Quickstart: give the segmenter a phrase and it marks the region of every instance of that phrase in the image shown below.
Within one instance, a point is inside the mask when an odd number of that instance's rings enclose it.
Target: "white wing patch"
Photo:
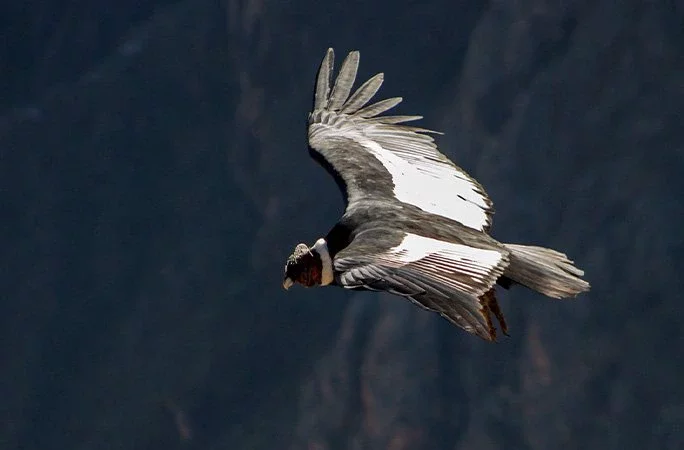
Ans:
[[[415,206],[425,211],[451,219],[471,228],[483,231],[488,224],[487,212],[489,208],[482,193],[478,192],[479,188],[466,176],[452,166],[430,158],[435,156],[433,152],[426,148],[422,153],[420,148],[416,148],[402,157],[391,151],[385,149],[374,140],[355,136],[354,138],[379,160],[391,175],[394,185],[394,195],[398,200]]]
[[[500,266],[505,256],[498,251],[494,250],[481,249],[459,244],[445,242],[430,238],[412,234],[407,234],[399,245],[390,249],[388,253],[379,258],[403,265],[412,263],[424,269],[436,279],[463,291],[468,292],[472,290],[473,286],[488,286],[493,272],[501,272]]]

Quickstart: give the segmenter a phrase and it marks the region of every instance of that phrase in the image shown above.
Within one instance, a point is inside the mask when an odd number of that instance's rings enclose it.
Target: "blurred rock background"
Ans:
[[[2,262],[0,276],[0,448],[5,449],[594,449],[679,449],[684,445],[683,340],[684,201],[684,4],[673,1],[451,1],[413,2],[226,0],[32,1],[0,5],[0,162]],[[339,218],[343,205],[335,184],[306,154],[305,126],[317,64],[330,45],[341,59],[348,50],[361,49],[360,78],[385,71],[384,96],[404,95],[403,113],[425,115],[424,125],[447,133],[439,139],[442,150],[482,182],[497,206],[493,233],[501,241],[535,243],[564,250],[585,269],[593,291],[573,301],[551,301],[520,288],[500,295],[512,334],[494,346],[464,333],[440,319],[388,295],[350,294],[338,289],[281,291],[283,261],[298,241],[313,242]]]

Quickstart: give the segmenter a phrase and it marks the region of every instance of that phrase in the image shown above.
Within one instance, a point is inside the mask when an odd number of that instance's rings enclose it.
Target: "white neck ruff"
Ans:
[[[332,261],[328,248],[327,243],[324,238],[319,238],[315,243],[312,249],[316,251],[320,257],[322,264],[322,268],[321,285],[324,286],[332,283],[334,279]]]

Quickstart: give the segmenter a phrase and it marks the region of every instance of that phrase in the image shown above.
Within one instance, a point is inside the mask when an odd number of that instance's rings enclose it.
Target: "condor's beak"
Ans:
[[[283,282],[283,287],[286,291],[287,290],[294,284],[294,282],[291,278],[287,277],[286,276]]]

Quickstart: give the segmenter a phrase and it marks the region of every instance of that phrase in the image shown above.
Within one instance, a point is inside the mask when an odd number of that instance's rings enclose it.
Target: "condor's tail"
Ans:
[[[510,244],[504,246],[510,251],[509,260],[510,262],[503,275],[506,278],[552,298],[563,298],[575,296],[590,289],[590,284],[581,278],[585,274],[582,270],[574,266],[573,262],[564,254],[551,249],[541,247]]]

